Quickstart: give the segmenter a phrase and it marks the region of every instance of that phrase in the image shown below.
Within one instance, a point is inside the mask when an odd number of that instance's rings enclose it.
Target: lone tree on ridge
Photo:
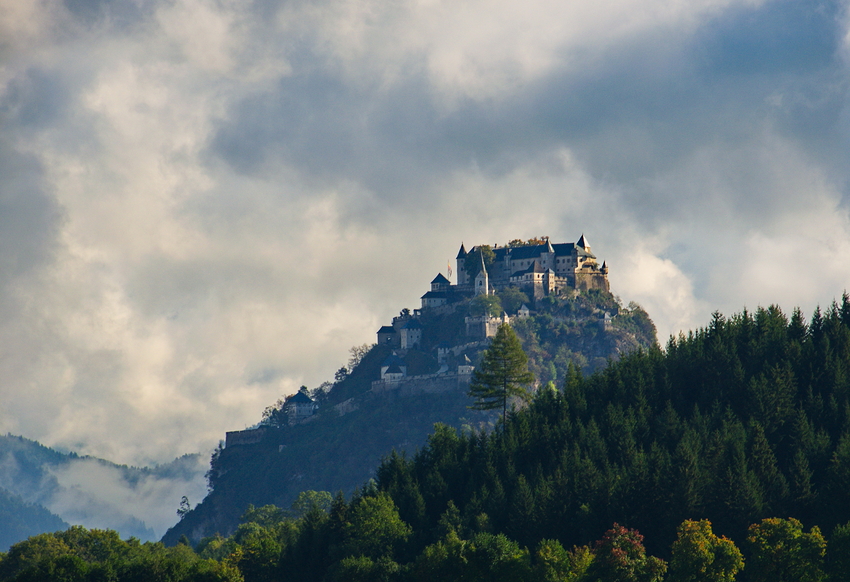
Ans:
[[[522,348],[518,338],[509,324],[503,323],[498,329],[489,347],[484,353],[481,365],[474,370],[468,395],[476,400],[469,408],[481,410],[503,409],[503,423],[506,419],[507,400],[515,396],[526,400],[530,397],[526,386],[534,381],[534,377],[527,367],[528,359]]]

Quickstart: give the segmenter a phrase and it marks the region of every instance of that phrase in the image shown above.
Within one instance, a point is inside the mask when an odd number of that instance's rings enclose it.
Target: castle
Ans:
[[[408,309],[393,319],[392,325],[382,326],[377,333],[377,344],[409,350],[419,344],[422,337],[422,327],[419,321],[420,312],[427,310],[452,310],[455,304],[478,295],[490,295],[509,287],[515,287],[527,294],[531,302],[536,302],[547,296],[563,294],[572,291],[586,291],[592,289],[609,290],[607,262],[599,266],[583,233],[576,243],[552,243],[546,238],[542,244],[528,244],[513,246],[477,246],[467,252],[462,242],[456,258],[458,283],[454,284],[440,272],[430,283],[430,290],[421,297],[421,308],[411,313]],[[511,319],[504,313],[502,318],[484,316],[466,317],[467,337],[478,339],[491,337],[500,324]],[[523,306],[517,316],[527,315],[529,307]]]
[[[453,311],[461,301],[480,295],[490,295],[512,286],[527,294],[532,304],[548,296],[557,296],[570,292],[594,289],[609,291],[607,263],[599,265],[583,233],[578,242],[552,244],[547,238],[540,244],[519,244],[492,248],[488,246],[473,247],[468,253],[462,243],[457,256],[457,284],[452,284],[449,278],[440,273],[431,281],[430,290],[421,297],[421,308],[411,312],[405,308],[389,325],[382,326],[377,333],[377,344],[395,349],[381,366],[380,378],[372,383],[372,392],[382,392],[388,390],[439,391],[469,384],[473,368],[468,358],[459,359],[468,350],[481,349],[501,325],[517,318],[529,317],[530,309],[524,304],[513,317],[503,312],[500,318],[489,314],[465,316],[466,344],[455,346],[437,345],[437,359],[441,367],[437,373],[425,376],[408,376],[403,357],[407,350],[421,347],[423,327],[419,320],[423,312],[430,311],[437,313]],[[450,364],[458,371],[450,371]]]
[[[470,382],[474,368],[467,354],[483,350],[500,325],[529,316],[531,310],[524,304],[513,317],[504,312],[499,318],[489,314],[465,317],[466,335],[456,346],[442,341],[436,348],[438,372],[410,377],[404,358],[410,349],[421,349],[424,328],[420,320],[423,311],[452,312],[463,301],[479,295],[491,295],[512,286],[526,293],[532,304],[544,297],[594,289],[609,291],[607,263],[599,265],[583,233],[576,243],[552,243],[544,237],[542,244],[520,244],[504,246],[475,246],[468,253],[462,243],[456,258],[457,284],[452,284],[449,278],[440,273],[430,282],[430,290],[421,297],[421,309],[404,310],[388,324],[377,331],[377,344],[390,347],[393,351],[380,366],[380,377],[372,382],[372,393],[393,392],[399,394],[430,393],[465,388]],[[289,425],[309,421],[317,411],[317,405],[304,390],[286,398],[283,408]],[[227,432],[226,446],[254,444],[261,441],[266,429],[262,428]],[[336,406],[340,415],[357,408],[350,399]],[[603,329],[611,325],[610,316],[606,313],[602,321]]]
[[[583,234],[576,243],[561,243],[553,244],[547,239],[543,244],[516,246],[474,247],[468,253],[462,243],[457,256],[457,282],[454,286],[441,272],[431,283],[431,289],[421,297],[423,309],[437,307],[481,294],[489,295],[510,286],[517,287],[535,301],[549,295],[559,295],[569,290],[585,291],[591,289],[609,290],[607,262],[599,266],[588,242]],[[492,262],[486,263],[485,255],[492,253]]]

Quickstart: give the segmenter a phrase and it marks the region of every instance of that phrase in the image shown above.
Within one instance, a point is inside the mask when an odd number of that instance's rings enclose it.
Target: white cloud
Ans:
[[[346,361],[348,346],[374,341],[374,331],[402,307],[416,307],[428,281],[453,258],[461,241],[468,246],[547,234],[568,242],[586,232],[600,258],[608,260],[615,293],[646,306],[662,336],[706,322],[709,313],[780,300],[785,308],[825,303],[848,285],[848,223],[840,145],[845,143],[844,109],[841,63],[824,47],[802,69],[733,52],[753,14],[778,18],[799,8],[781,3],[734,1],[478,2],[340,0],[331,2],[255,3],[165,0],[149,3],[4,2],[0,7],[0,122],[5,127],[0,146],[0,392],[0,429],[122,462],[143,463],[210,448],[227,431],[251,425],[282,394],[327,380]],[[789,284],[789,256],[803,271]],[[801,111],[818,129],[793,124]]]
[[[130,482],[123,474],[120,468],[106,465],[92,459],[79,459],[52,469],[49,474],[55,481],[55,486],[41,503],[69,523],[83,525],[88,528],[115,529],[124,537],[135,536],[143,540],[157,540],[175,523],[177,509],[184,494],[194,504],[200,501],[207,493],[202,475],[206,458],[196,457],[194,470],[181,476],[165,477],[154,473],[138,476]]]

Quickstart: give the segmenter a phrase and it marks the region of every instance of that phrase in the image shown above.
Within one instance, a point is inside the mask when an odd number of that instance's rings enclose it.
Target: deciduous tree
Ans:
[[[748,578],[754,582],[821,582],[826,578],[822,568],[826,546],[826,542],[818,527],[813,527],[809,533],[804,532],[801,522],[795,519],[768,518],[750,526],[747,541],[751,556],[748,560]]]
[[[724,537],[718,537],[712,532],[711,523],[707,520],[694,521],[686,520],[678,528],[678,537],[673,545],[667,582],[732,582],[744,565],[742,554],[732,541]]]

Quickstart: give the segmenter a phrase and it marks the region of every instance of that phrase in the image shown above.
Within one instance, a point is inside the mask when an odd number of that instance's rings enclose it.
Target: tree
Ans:
[[[501,290],[498,295],[501,301],[503,308],[509,313],[516,313],[522,305],[530,302],[528,295],[521,291],[516,286],[510,286]]]
[[[501,313],[502,307],[499,296],[495,295],[485,295],[481,294],[470,300],[469,309],[470,316],[480,316],[489,315],[497,318]]]
[[[836,526],[829,541],[827,553],[827,568],[829,576],[829,580],[842,580],[850,570],[850,523]]]
[[[678,538],[673,544],[667,582],[733,582],[737,573],[743,568],[744,564],[741,552],[732,541],[724,537],[719,538],[712,532],[711,523],[707,520],[694,521],[686,520],[678,527]]]
[[[586,546],[576,547],[571,551],[567,552],[557,540],[543,539],[538,544],[537,549],[534,555],[535,563],[534,567],[539,580],[543,582],[575,582],[583,577],[594,557],[590,548]]]
[[[283,398],[279,398],[275,404],[265,408],[262,414],[261,424],[267,426],[278,427],[286,426],[288,423],[288,418],[284,411],[285,400]]]
[[[754,582],[820,582],[826,578],[822,568],[827,543],[816,526],[808,533],[804,533],[802,523],[795,519],[768,518],[750,526],[747,541],[750,551],[747,570],[749,574],[748,579]]]
[[[392,557],[397,547],[404,543],[413,531],[408,524],[401,520],[396,506],[391,498],[386,493],[382,492],[373,497],[363,497],[352,508],[348,522],[343,529],[346,540],[344,547],[344,553],[349,556],[365,556],[373,559],[377,559],[383,556]]]
[[[472,279],[477,275],[480,269],[482,254],[484,260],[485,268],[489,268],[493,263],[495,259],[495,254],[492,248],[488,245],[480,245],[475,247],[466,255],[465,262],[465,269],[468,276]]]
[[[601,582],[660,582],[666,570],[666,563],[661,559],[651,556],[647,556],[643,543],[643,536],[636,530],[626,528],[615,523],[595,545],[595,556],[587,571],[586,579]]]
[[[177,509],[177,514],[181,521],[191,510],[191,505],[189,501],[187,496],[183,495],[181,499],[178,510]]]
[[[328,512],[333,502],[333,498],[332,494],[326,491],[319,491],[307,490],[300,493],[292,504],[291,509],[292,513],[297,517],[301,517],[311,510],[318,510]]]
[[[508,324],[504,323],[499,328],[489,347],[484,353],[482,364],[474,371],[468,395],[476,400],[469,408],[481,410],[503,409],[503,423],[506,418],[507,400],[512,397],[527,399],[529,395],[526,386],[534,381],[534,376],[528,369],[528,359],[517,336]]]
[[[352,346],[349,350],[350,356],[347,368],[350,374],[355,369],[370,350],[374,347],[374,344],[364,344]]]

